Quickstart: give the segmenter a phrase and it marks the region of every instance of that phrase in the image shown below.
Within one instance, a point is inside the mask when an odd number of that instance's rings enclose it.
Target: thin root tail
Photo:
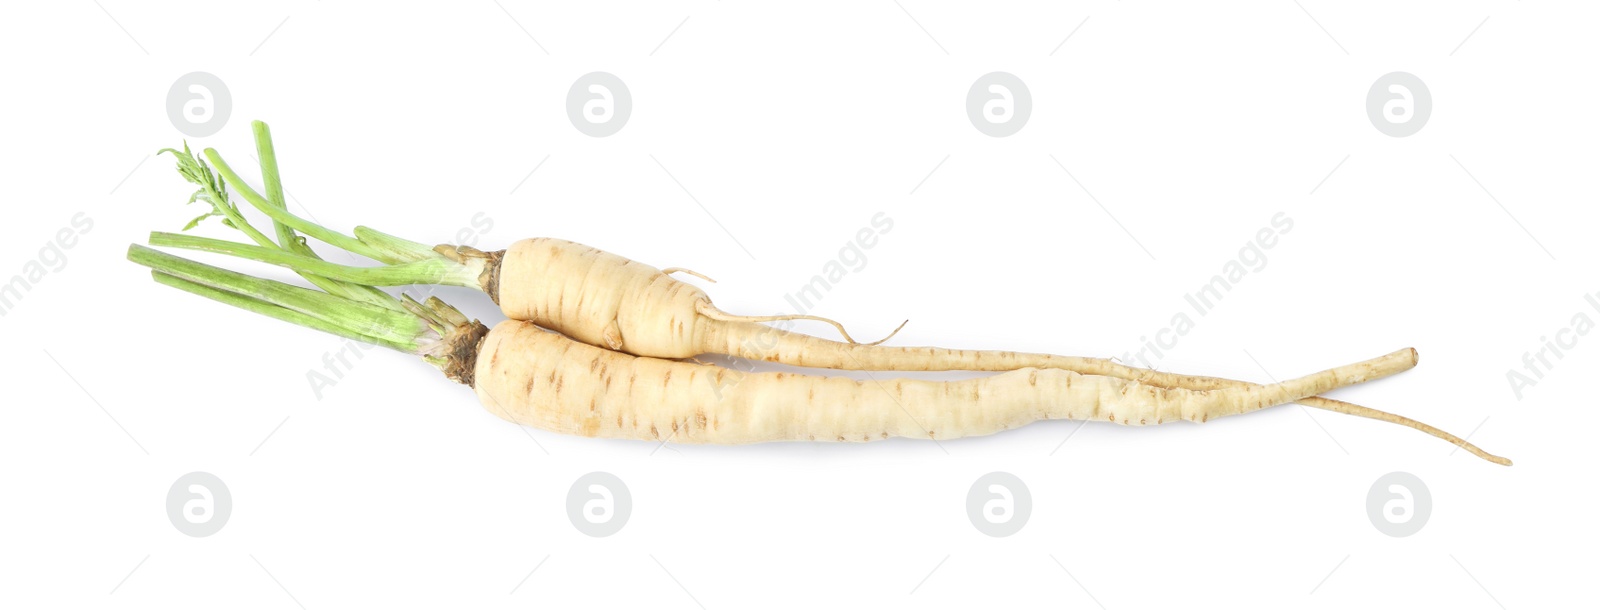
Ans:
[[[681,273],[688,274],[711,283],[717,283],[717,281],[710,277],[686,268],[678,267],[669,267],[660,271],[667,276],[676,273]]]
[[[847,343],[854,345],[877,346],[887,341],[898,333],[910,320],[905,320],[892,332],[883,338],[873,342],[864,344],[854,340],[842,324],[834,320],[823,317],[799,314],[789,315],[757,316],[744,316],[731,314],[717,308],[709,302],[703,301],[697,305],[697,312],[710,319],[725,322],[746,322],[757,323],[796,320],[808,320],[820,322],[830,325],[836,329]]]
[[[1296,402],[1304,405],[1333,412],[1378,420],[1411,428],[1449,442],[1467,451],[1480,458],[1493,463],[1506,466],[1513,465],[1510,459],[1491,454],[1481,449],[1470,442],[1433,426],[1402,416],[1342,401],[1316,396],[1302,399]]]

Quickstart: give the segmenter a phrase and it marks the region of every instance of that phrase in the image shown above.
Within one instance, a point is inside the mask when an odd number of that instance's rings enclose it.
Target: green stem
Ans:
[[[257,148],[263,183],[268,201],[275,209],[286,210],[287,208],[269,128],[263,121],[253,121],[252,126]],[[274,219],[273,223],[280,248],[303,255],[316,256],[299,239],[292,228]]]
[[[242,196],[248,202],[277,223],[281,223],[312,237],[332,245],[362,256],[387,263],[408,262],[394,257],[383,249],[374,247],[360,240],[326,228],[307,220],[303,219],[275,206],[246,183],[226,162],[214,149],[206,148],[203,153],[226,183]]]
[[[203,199],[210,203],[215,213],[222,216],[226,224],[244,233],[250,240],[263,247],[275,247],[274,242],[251,225],[240,213],[238,209],[227,196],[225,183],[217,182],[211,169],[204,162],[194,158],[186,144],[183,151],[165,149],[160,152],[170,152],[179,159],[179,170],[192,182],[200,185],[205,194]],[[304,279],[329,293],[396,310],[400,309],[394,298],[375,288],[338,282],[308,274],[301,274]]]
[[[257,299],[195,283],[173,275],[153,270],[152,275],[157,282],[243,309],[352,340],[367,342],[408,353],[419,354],[419,347],[414,343],[392,342],[367,336],[315,317]]]
[[[426,245],[390,235],[369,227],[357,226],[353,230],[354,234],[365,244],[388,253],[393,260],[384,260],[389,263],[410,262],[431,257],[437,253]]]
[[[285,267],[300,272],[309,273],[331,279],[371,286],[396,286],[414,284],[436,284],[481,289],[478,277],[482,270],[441,257],[402,264],[376,267],[356,267],[336,264],[287,252],[277,249],[173,233],[153,232],[150,236],[151,245],[189,249],[223,254]]]
[[[415,343],[418,337],[427,336],[431,325],[425,320],[402,309],[395,310],[271,280],[253,277],[174,256],[136,244],[130,246],[127,257],[131,261],[159,272],[212,288],[259,300],[303,314],[361,335],[371,341],[387,344]]]
[[[214,204],[214,208],[221,212],[230,225],[244,233],[250,240],[262,245],[273,244],[272,240],[249,223],[230,202],[225,194],[207,183],[204,187],[209,197]]]
[[[196,287],[232,296],[232,300],[223,301],[248,309],[328,332],[417,354],[423,353],[424,343],[439,336],[421,317],[405,313],[396,313],[348,299],[242,274],[169,255],[135,244],[129,247],[128,260],[152,269],[158,280],[218,300],[217,295],[190,289]],[[264,307],[272,307],[289,313],[263,311]]]
[[[269,201],[276,209],[283,210],[287,208],[269,128],[264,122],[252,122],[263,179]],[[391,296],[374,287],[334,281],[308,274],[300,274],[307,280],[331,294],[362,301],[397,311],[402,310]],[[279,247],[287,251],[312,258],[321,258],[296,235],[293,228],[275,220],[273,221]],[[262,235],[262,239],[254,239],[258,245],[265,247],[270,245]],[[229,219],[236,224],[243,221],[234,209],[234,216]]]
[[[422,305],[407,296],[402,302],[409,313],[397,314],[350,299],[249,276],[176,257],[135,244],[130,246],[128,259],[152,269],[153,278],[158,282],[246,310],[350,339],[376,344],[419,356],[454,381],[473,386],[477,348],[490,330],[437,298],[430,298]],[[276,249],[244,246],[290,256],[296,256]]]

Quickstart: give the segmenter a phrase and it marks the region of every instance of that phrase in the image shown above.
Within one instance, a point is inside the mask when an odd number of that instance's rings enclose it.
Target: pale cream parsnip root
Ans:
[[[1410,369],[1416,363],[1414,350],[1402,350],[1376,359],[1270,385],[1209,390],[1168,389],[1112,377],[1081,375],[1067,370],[1026,368],[977,379],[942,382],[900,379],[858,381],[844,378],[782,373],[756,373],[718,391],[717,377],[737,373],[720,367],[627,355],[577,342],[526,322],[510,320],[497,325],[477,348],[474,381],[479,400],[499,416],[514,422],[556,432],[593,437],[662,440],[689,443],[737,444],[776,441],[868,441],[896,437],[946,439],[990,434],[1047,419],[1101,420],[1136,425],[1184,421],[1200,422],[1253,411]]]
[[[681,268],[662,270],[582,244],[551,238],[521,239],[506,250],[484,290],[495,298],[508,318],[533,321],[587,343],[640,356],[681,359],[712,353],[805,367],[854,370],[912,371],[966,370],[995,372],[1031,368],[1068,370],[1082,374],[1118,377],[1165,388],[1203,390],[1263,387],[1256,384],[1214,377],[1174,374],[1124,365],[1108,359],[984,350],[962,350],[932,347],[891,347],[835,341],[766,326],[753,320],[781,319],[737,316],[717,309],[703,290],[668,276],[677,271],[708,278]],[[1445,440],[1485,460],[1506,466],[1511,461],[1486,452],[1456,435],[1406,417],[1319,396],[1305,396],[1296,402],[1315,408],[1402,425]],[[843,327],[830,319],[814,318],[834,326],[848,339]]]

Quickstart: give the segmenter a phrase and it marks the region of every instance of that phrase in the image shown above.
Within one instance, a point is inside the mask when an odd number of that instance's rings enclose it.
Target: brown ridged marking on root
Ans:
[[[445,337],[448,347],[445,358],[444,374],[450,379],[471,387],[475,387],[475,367],[479,348],[489,332],[488,328],[480,322],[474,321],[468,327],[456,329]]]

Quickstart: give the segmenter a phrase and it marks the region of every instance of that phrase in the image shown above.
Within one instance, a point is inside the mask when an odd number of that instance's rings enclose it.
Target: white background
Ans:
[[[849,605],[1160,607],[1551,607],[1580,594],[1596,570],[1592,380],[1600,336],[1585,336],[1518,400],[1505,375],[1583,312],[1596,281],[1594,7],[1579,3],[1114,3],[1034,4],[677,2],[582,6],[509,0],[433,5],[97,1],[11,4],[0,10],[6,113],[0,180],[8,194],[0,236],[0,281],[20,273],[79,211],[94,227],[4,317],[0,593],[8,606],[328,608],[377,605],[475,607],[638,605],[663,608]],[[816,309],[867,337],[912,320],[894,342],[1116,356],[1138,350],[1279,211],[1294,228],[1156,367],[1254,380],[1293,376],[1415,345],[1423,357],[1417,370],[1336,396],[1423,419],[1517,460],[1499,468],[1411,430],[1292,406],[1207,424],[1137,428],[1053,421],[979,440],[721,448],[573,439],[502,423],[420,361],[374,348],[318,399],[306,380],[343,341],[162,288],[123,257],[127,246],[199,214],[162,148],[182,143],[164,108],[170,85],[193,70],[218,75],[233,95],[231,118],[217,135],[196,140],[251,170],[250,119],[271,122],[292,209],[340,230],[364,223],[425,242],[448,242],[480,212],[493,221],[481,247],[538,235],[574,239],[662,267],[687,266],[721,280],[707,289],[730,312],[774,313],[880,211],[895,227]],[[591,470],[617,474],[633,494],[632,519],[610,538],[582,536],[564,514],[568,486]],[[1415,73],[1432,91],[1433,113],[1419,134],[1395,139],[1376,130],[1364,111],[1368,87],[1389,71]],[[1017,474],[1033,494],[1032,519],[1008,539],[979,534],[964,510],[969,485],[991,470]],[[217,535],[182,536],[164,513],[168,486],[192,470],[217,474],[233,493],[233,515]],[[566,118],[565,93],[580,74],[615,73],[634,97],[630,122],[606,139],[581,135]],[[1382,535],[1365,515],[1368,487],[1392,470],[1417,474],[1434,498],[1431,521],[1407,539]],[[981,135],[964,111],[967,88],[990,71],[1015,73],[1031,90],[1033,115],[1016,136]],[[480,293],[439,293],[487,322],[500,314]],[[238,240],[213,220],[198,233]],[[231,264],[278,279],[279,269]]]

